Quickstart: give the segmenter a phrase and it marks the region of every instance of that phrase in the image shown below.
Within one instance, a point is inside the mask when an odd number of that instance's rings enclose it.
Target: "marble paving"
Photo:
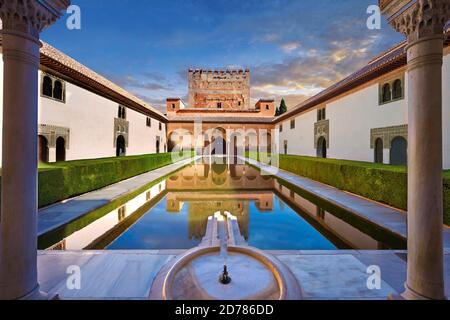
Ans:
[[[183,251],[177,250],[155,250],[153,251],[90,251],[68,252],[42,251],[38,252],[38,273],[42,290],[58,295],[63,299],[146,299],[148,295],[155,276],[163,265]],[[305,299],[318,300],[386,300],[389,294],[400,294],[403,290],[403,284],[406,278],[406,252],[400,251],[362,251],[345,250],[341,251],[275,251],[271,252],[289,267],[304,290]],[[379,266],[381,273],[381,288],[371,290],[366,286],[368,277],[367,268],[373,265]],[[66,285],[71,276],[68,272],[71,266],[78,266],[81,271],[80,289],[71,289]],[[445,255],[445,265],[446,293],[450,297],[450,254]],[[221,266],[218,266],[218,275],[220,272]]]
[[[252,165],[269,172],[276,172],[275,176],[325,200],[326,201],[344,209],[359,217],[384,228],[385,229],[406,239],[407,235],[407,217],[406,212],[344,191],[335,188],[316,181],[293,174],[289,172],[266,165],[252,159],[244,159]],[[444,226],[443,229],[445,253],[450,253],[450,228]]]
[[[175,171],[190,163],[199,157],[189,158],[167,166],[153,170],[135,177],[125,180],[95,191],[87,193],[78,197],[66,200],[51,206],[39,210],[38,217],[38,236],[62,226],[75,220],[93,211],[106,205],[114,200],[126,195],[143,186]]]

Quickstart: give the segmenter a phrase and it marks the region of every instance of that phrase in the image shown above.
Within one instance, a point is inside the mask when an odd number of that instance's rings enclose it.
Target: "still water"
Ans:
[[[206,159],[202,159],[172,174],[125,204],[62,239],[56,239],[50,249],[65,250],[97,249],[118,250],[129,250],[186,249],[198,246],[206,232],[207,218],[217,212],[229,212],[237,217],[241,234],[250,246],[266,250],[331,250],[348,248],[361,249],[377,249],[402,248],[402,243],[397,239],[392,239],[381,231],[352,217],[341,209],[319,204],[298,190],[292,190],[284,183],[271,176],[264,175],[257,169],[245,164],[224,164],[210,163]]]

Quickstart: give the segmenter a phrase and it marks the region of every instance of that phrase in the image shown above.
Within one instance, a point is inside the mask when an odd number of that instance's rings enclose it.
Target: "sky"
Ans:
[[[71,0],[81,8],[81,30],[69,30],[66,26],[67,15],[41,34],[43,40],[157,108],[164,110],[166,97],[181,97],[187,104],[187,69],[192,68],[214,69],[219,68],[249,68],[251,72],[251,94],[253,102],[260,98],[275,98],[277,104],[283,97],[290,108],[323,90],[357,70],[377,55],[403,40],[402,36],[389,27],[383,17],[381,30],[369,30],[365,24],[370,15],[366,12],[369,5],[378,4],[375,0],[118,0]]]

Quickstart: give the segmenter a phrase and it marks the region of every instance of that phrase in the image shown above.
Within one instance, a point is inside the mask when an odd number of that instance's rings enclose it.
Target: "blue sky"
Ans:
[[[402,40],[402,36],[394,32],[384,21],[381,30],[370,30],[365,26],[368,15],[365,11],[370,4],[377,4],[376,0],[155,0],[72,0],[81,10],[81,30],[67,30],[63,18],[56,25],[43,32],[42,39],[104,76],[157,107],[164,106],[166,97],[187,97],[187,68],[251,68],[252,98],[285,98],[289,106],[293,106],[358,69],[376,55]]]

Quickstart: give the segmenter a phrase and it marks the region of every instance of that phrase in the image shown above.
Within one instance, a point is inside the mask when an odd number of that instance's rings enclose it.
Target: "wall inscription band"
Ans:
[[[56,148],[56,142],[59,137],[63,138],[65,142],[65,148],[68,150],[70,146],[70,129],[68,128],[51,125],[41,124],[39,124],[38,129],[38,135],[44,136],[47,139],[49,148]]]
[[[375,149],[375,142],[378,138],[382,138],[384,149],[390,149],[392,140],[397,137],[403,137],[408,142],[408,125],[400,125],[398,126],[393,126],[381,128],[377,128],[371,129],[371,136],[370,145],[371,149]]]

